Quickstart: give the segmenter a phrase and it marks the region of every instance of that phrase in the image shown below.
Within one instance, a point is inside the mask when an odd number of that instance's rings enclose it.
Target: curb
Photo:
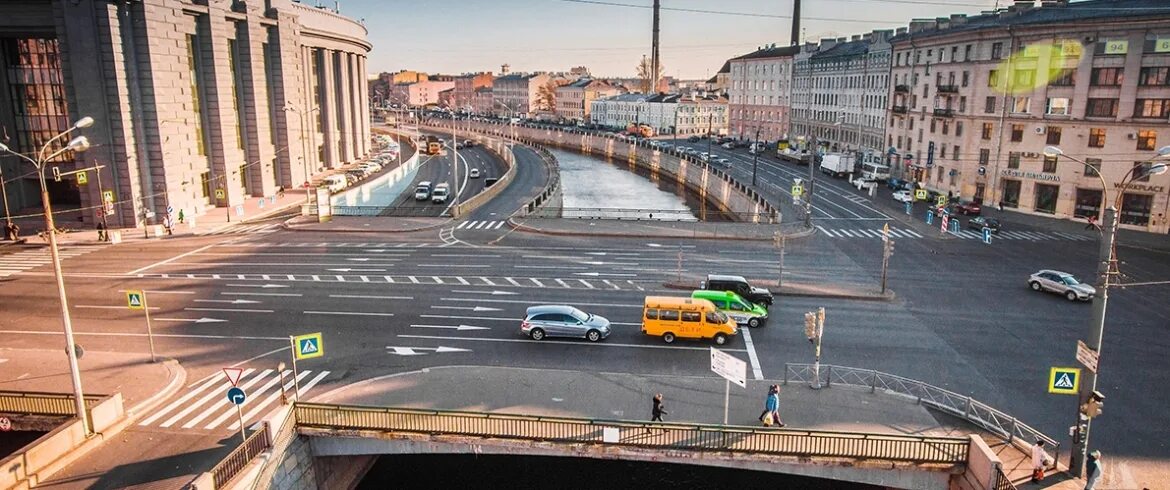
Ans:
[[[187,377],[187,371],[174,359],[167,359],[162,362],[171,374],[171,381],[162,390],[125,411],[127,415],[126,419],[130,422],[137,420],[141,413],[150,412],[155,408],[160,405],[181,388]]]
[[[791,288],[785,288],[769,287],[768,289],[774,294],[781,296],[800,297],[813,297],[856,300],[863,301],[892,301],[896,299],[896,295],[891,289],[884,295],[877,293],[837,293],[827,292],[821,293],[810,291],[795,290]],[[690,283],[682,283],[670,281],[662,283],[662,286],[668,289],[683,290],[695,290],[696,284]]]
[[[536,227],[520,222],[510,216],[507,221],[510,226],[517,230],[541,234],[559,236],[582,236],[605,237],[627,238],[637,235],[628,233],[573,231],[554,231]],[[680,234],[664,235],[657,234],[653,235],[642,235],[655,238],[690,239],[715,240],[760,241],[770,241],[774,239],[772,236],[755,238],[756,237],[712,236],[696,236],[692,234]],[[806,237],[815,233],[815,229],[784,235],[786,239]]]

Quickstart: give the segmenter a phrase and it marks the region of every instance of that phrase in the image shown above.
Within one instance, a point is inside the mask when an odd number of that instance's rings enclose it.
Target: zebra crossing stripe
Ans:
[[[465,222],[461,222],[458,226],[457,224],[456,229],[462,229],[466,226],[468,222],[464,221]]]
[[[208,417],[217,410],[227,408],[230,403],[225,397],[220,397],[218,400],[213,402],[211,406],[195,417],[180,426],[184,429],[189,429],[193,427],[204,419]],[[239,386],[242,390],[247,390],[252,386],[266,377],[274,370],[265,368],[261,373]],[[253,393],[253,397],[260,393]]]
[[[493,229],[498,229],[502,227],[506,222],[501,220],[502,221],[498,221],[496,225]]]
[[[291,378],[292,370],[284,370],[281,375],[273,378],[262,386],[254,393],[250,395],[250,399],[258,399],[261,395],[269,390],[287,375]],[[230,416],[234,415],[234,410],[229,410],[222,413],[206,425],[204,429],[209,430],[214,429],[227,420]],[[183,428],[188,428],[185,424]]]
[[[823,233],[831,237],[836,237],[833,234],[824,228],[818,225],[817,228]]]

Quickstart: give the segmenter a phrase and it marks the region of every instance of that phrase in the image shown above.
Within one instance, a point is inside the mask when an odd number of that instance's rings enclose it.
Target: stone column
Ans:
[[[360,117],[359,115],[360,127],[360,131],[359,138],[361,142],[362,154],[364,155],[370,153],[370,122],[369,99],[367,77],[366,58],[363,54],[357,57],[358,63],[358,84],[360,96],[359,101]]]
[[[332,57],[334,70],[334,76],[331,81],[331,86],[335,87],[335,93],[337,124],[337,132],[339,164],[351,162],[354,158],[353,137],[353,123],[352,88],[351,84],[352,72],[350,65],[350,54],[338,51]]]
[[[239,147],[238,139],[241,126],[233,99],[234,82],[231,71],[228,40],[235,37],[235,24],[213,8],[211,14],[200,18],[197,25],[201,55],[200,66],[207,126],[206,132],[209,136],[206,147],[210,158],[214,182],[213,189],[225,189],[225,199],[216,201],[218,206],[230,206],[242,203],[245,195],[244,178],[239,167],[247,163],[244,150]]]
[[[324,150],[324,160],[321,165],[331,169],[340,165],[340,150],[338,146],[338,123],[339,109],[337,105],[338,96],[337,91],[335,63],[336,52],[329,50],[321,49],[321,61],[320,66],[321,74],[319,86],[322,93],[320,99],[320,115],[322,119],[322,134]]]
[[[274,120],[270,122],[275,126],[275,153],[280,171],[276,173],[280,178],[279,184],[288,189],[301,187],[302,183],[308,180],[305,170],[311,162],[305,163],[304,158],[310,158],[303,139],[307,134],[298,113],[284,110],[285,106],[306,109],[305,80],[307,60],[299,43],[299,25],[296,17],[276,10],[276,26],[268,28],[267,35],[271,76],[268,89],[272,91],[273,114]]]
[[[272,142],[268,85],[264,68],[264,44],[267,39],[267,31],[260,23],[251,18],[237,25],[237,73],[241,82],[240,93],[242,108],[245,154],[250,165],[247,169],[252,184],[250,189],[251,195],[261,197],[274,195],[277,187],[276,175],[278,171]]]

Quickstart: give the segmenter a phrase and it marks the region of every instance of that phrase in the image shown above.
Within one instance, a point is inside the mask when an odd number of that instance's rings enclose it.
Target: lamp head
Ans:
[[[1053,157],[1065,155],[1064,154],[1063,150],[1056,146],[1046,146],[1043,151],[1043,154],[1048,157]]]
[[[3,143],[0,143],[0,152],[11,152],[11,151],[7,145]]]
[[[1157,163],[1150,166],[1146,176],[1151,176],[1160,175],[1167,172],[1168,168],[1170,168],[1166,163]]]
[[[89,116],[85,116],[79,120],[74,123],[73,128],[75,129],[84,128],[88,128],[94,124],[94,119]]]
[[[72,139],[69,143],[66,148],[72,151],[77,152],[82,152],[87,150],[90,146],[90,144],[85,136],[79,136]]]
[[[1170,156],[1170,145],[1168,145],[1160,148],[1157,152],[1157,157],[1163,157]]]

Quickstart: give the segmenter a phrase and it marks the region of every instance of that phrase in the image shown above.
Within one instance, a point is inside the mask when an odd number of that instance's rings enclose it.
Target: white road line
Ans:
[[[517,287],[521,287],[520,283],[511,277],[505,277],[504,279],[509,282],[513,285]]]
[[[469,223],[466,221],[462,222],[455,228],[458,229],[463,229]]]
[[[253,406],[254,407],[243,415],[243,420],[251,420],[263,410],[269,404],[279,397],[280,391],[276,391],[270,395],[261,402]],[[296,377],[296,382],[300,381],[309,374],[309,371],[300,372]],[[283,384],[283,388],[286,390],[295,385],[292,379]],[[232,431],[236,431],[240,425],[238,421],[232,423],[228,428]]]
[[[250,399],[255,400],[265,392],[281,381],[286,376],[291,379],[292,370],[284,370],[282,375],[274,377],[258,389],[256,393],[249,395]],[[221,414],[206,425],[203,429],[208,430],[216,428],[230,417],[236,415],[236,410],[228,410]],[[302,377],[307,376],[310,371],[306,371],[298,374]],[[226,398],[223,400],[226,402]]]
[[[211,406],[206,409],[195,417],[189,420],[181,426],[184,429],[190,429],[213,413],[229,406],[231,402],[224,397],[220,397],[217,401],[213,402]],[[270,369],[266,369],[259,374],[254,376],[242,385],[237,386],[246,392],[249,388],[269,375],[274,370]]]
[[[191,311],[203,311],[226,312],[260,313],[273,313],[275,310],[265,309],[236,309],[214,308],[185,307],[184,310]]]
[[[417,264],[418,267],[431,267],[454,268],[482,268],[493,267],[489,264]]]
[[[750,333],[750,328],[742,328],[741,332],[743,336],[745,346],[753,372],[754,379],[759,380],[764,379],[755,348]]]
[[[73,308],[86,309],[128,309],[128,306],[115,306],[93,305],[72,305]],[[161,307],[149,307],[150,310],[156,310],[161,309]]]
[[[312,388],[320,382],[323,378],[329,374],[329,371],[322,371],[312,380],[308,383],[304,385],[300,386],[299,390],[297,393],[298,399],[305,394]]]
[[[183,396],[167,405],[142,421],[137,424],[143,426],[152,424],[156,420],[164,416],[172,410],[182,405],[189,399],[197,395],[201,392],[214,385],[218,382],[228,384],[218,376],[218,372],[215,377],[211,377],[202,385],[195,389],[188,392]],[[242,375],[246,375],[254,371],[254,369],[246,369]]]
[[[219,379],[219,389],[212,390],[193,403],[189,403],[186,407],[158,426],[165,428],[172,426],[181,419],[212,399],[216,397],[220,397],[231,385],[226,379]],[[255,371],[251,368],[245,372],[248,373]],[[212,378],[214,386],[216,379]]]
[[[488,278],[480,276],[479,279],[480,279],[487,285],[492,286],[496,286],[496,284],[488,279]]]
[[[190,255],[203,251],[216,245],[217,244],[211,244],[177,256],[142,267],[126,273],[128,275],[134,275],[145,271],[160,265],[163,265]]]
[[[831,237],[837,237],[833,233],[818,225],[817,224],[817,228],[823,233]]]
[[[903,232],[908,234],[915,238],[922,238],[922,235],[912,230],[906,229],[903,230]]]
[[[556,282],[562,286],[564,288],[572,288],[562,280],[560,279],[555,279],[555,283]]]
[[[536,284],[539,287],[543,288],[546,286],[536,278],[529,278],[529,280]]]
[[[562,341],[545,339],[540,341],[518,338],[509,339],[476,337],[458,337],[400,334],[396,337],[405,338],[481,342],[531,343],[546,343],[580,345],[585,346],[639,348],[675,350],[691,350],[709,352],[710,347],[698,347],[667,345],[663,344],[659,345],[628,344],[604,342]],[[745,352],[745,349],[720,349],[731,352]]]
[[[383,299],[406,300],[413,300],[415,297],[407,296],[391,296],[369,295],[348,295],[330,294],[329,297],[334,298],[344,298],[367,299]]]
[[[195,291],[176,291],[154,290],[144,290],[145,293],[150,294],[195,294]],[[116,292],[123,293],[128,290],[119,290]]]
[[[337,312],[323,311],[307,310],[302,312],[305,314],[338,315],[361,316],[394,316],[394,313],[380,313],[358,312]]]
[[[475,301],[474,302],[500,303],[507,304],[531,304],[538,301],[534,299],[522,300],[494,299],[478,298],[462,298],[440,297],[440,301],[454,301],[462,303]],[[631,303],[627,304],[615,303],[601,303],[579,302],[573,302],[574,305],[617,307],[643,308],[645,304],[639,303]]]
[[[263,296],[286,297],[300,297],[303,295],[300,293],[262,293],[240,292],[221,292],[221,295],[249,296]]]
[[[501,220],[502,221],[499,221],[493,229],[498,229],[502,227],[506,222]]]
[[[582,279],[576,279],[590,289],[595,289],[595,287],[590,283]]]

